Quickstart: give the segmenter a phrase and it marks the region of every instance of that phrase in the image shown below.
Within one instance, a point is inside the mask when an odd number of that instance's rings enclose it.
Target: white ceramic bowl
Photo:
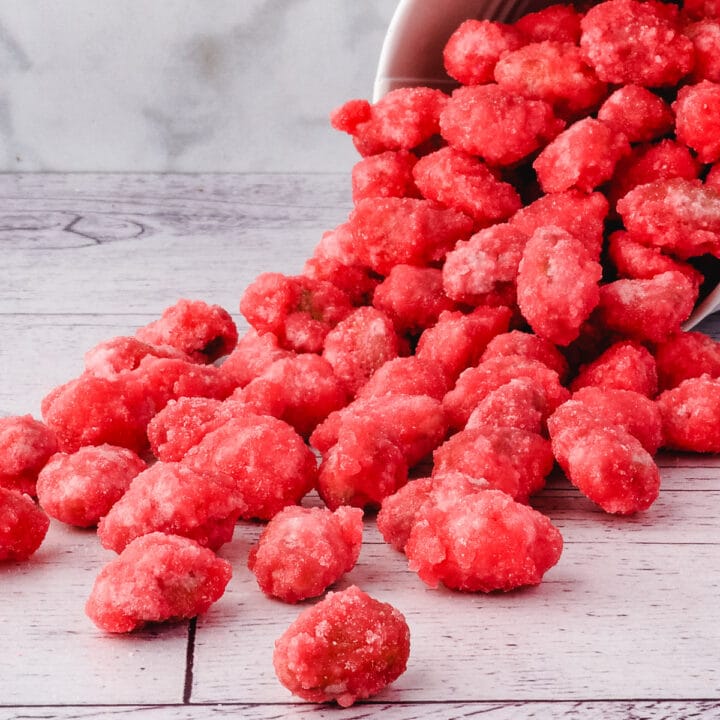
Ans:
[[[382,49],[375,80],[373,97],[375,102],[392,89],[421,85],[450,89],[458,84],[443,71],[442,50],[449,37],[461,22],[470,18],[481,18],[510,22],[525,14],[547,6],[559,0],[400,0],[388,29]],[[686,330],[696,326],[703,318],[720,309],[720,284],[700,302],[684,326]]]

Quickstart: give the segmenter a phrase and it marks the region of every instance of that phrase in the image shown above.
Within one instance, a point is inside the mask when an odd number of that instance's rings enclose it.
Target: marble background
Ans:
[[[329,128],[329,111],[351,97],[369,97],[383,38],[396,4],[395,0],[149,0],[0,0],[0,171],[347,171],[357,157],[348,137]]]

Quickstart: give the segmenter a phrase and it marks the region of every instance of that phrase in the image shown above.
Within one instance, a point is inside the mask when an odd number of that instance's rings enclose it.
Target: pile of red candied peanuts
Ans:
[[[0,559],[24,560],[38,548],[52,518],[97,530],[101,544],[120,555],[100,572],[85,609],[96,625],[109,632],[129,632],[146,622],[194,617],[222,596],[233,569],[213,552],[231,539],[238,518],[269,521],[247,561],[264,593],[292,603],[320,595],[356,564],[362,543],[363,508],[379,508],[377,527],[426,583],[466,591],[497,591],[537,584],[560,557],[563,539],[554,524],[527,504],[557,462],[576,488],[607,512],[625,515],[647,509],[659,495],[660,477],[653,457],[661,447],[700,452],[720,452],[720,346],[708,337],[681,329],[701,294],[713,287],[720,250],[720,3],[716,0],[686,0],[685,5],[609,0],[580,13],[570,5],[554,5],[511,24],[469,19],[455,31],[444,50],[445,69],[461,86],[450,95],[430,88],[396,89],[374,105],[354,99],[332,113],[333,126],[350,134],[362,157],[352,174],[354,208],[346,222],[325,234],[299,276],[263,273],[244,292],[239,308],[252,327],[241,339],[228,312],[200,301],[181,300],[131,337],[114,338],[88,351],[83,374],[46,395],[42,423],[29,416],[0,419]],[[281,682],[304,699],[348,704],[377,692],[404,672],[409,652],[408,627],[399,611],[351,586],[306,610],[276,644],[275,668]],[[298,503],[315,488],[328,508],[304,508]],[[432,454],[432,474],[419,478],[417,468]]]

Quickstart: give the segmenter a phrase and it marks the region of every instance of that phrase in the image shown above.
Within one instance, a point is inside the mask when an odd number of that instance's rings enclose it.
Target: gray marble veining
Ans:
[[[369,97],[382,43],[396,0],[155,0],[149,3],[143,0],[4,0],[0,4],[0,171],[347,171],[357,158],[349,138],[329,128],[329,111],[351,97]]]

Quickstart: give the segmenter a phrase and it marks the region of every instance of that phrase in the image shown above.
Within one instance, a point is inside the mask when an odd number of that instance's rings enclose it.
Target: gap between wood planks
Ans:
[[[183,704],[190,704],[192,694],[194,662],[195,642],[197,627],[197,616],[190,619],[188,626],[188,636],[186,652],[186,661],[184,678],[183,697]]]

